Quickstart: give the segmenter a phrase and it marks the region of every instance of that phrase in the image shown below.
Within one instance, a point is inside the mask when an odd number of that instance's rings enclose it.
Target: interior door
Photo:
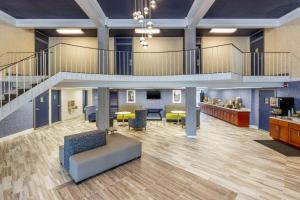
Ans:
[[[36,56],[37,60],[36,71],[38,75],[48,75],[48,52],[47,47],[48,49],[49,41],[48,36],[44,35],[39,32],[36,31],[35,34],[35,48]]]
[[[52,123],[53,123],[57,122],[61,120],[61,97],[60,90],[52,90]]]
[[[115,38],[115,48],[116,54],[115,52],[116,69],[116,73],[119,75],[131,75],[133,74],[133,70],[132,51],[132,38]]]
[[[259,128],[266,131],[269,131],[269,118],[271,115],[271,109],[270,102],[270,98],[275,96],[275,91],[273,90],[260,90],[259,93]]]
[[[46,92],[45,92],[37,97],[36,96],[35,103],[35,128],[39,128],[39,127],[47,125],[49,122],[49,95],[47,90]]]
[[[262,31],[257,32],[259,33],[253,34],[250,38],[250,51],[252,52],[251,55],[251,75],[254,76],[263,76],[264,74],[264,32]]]

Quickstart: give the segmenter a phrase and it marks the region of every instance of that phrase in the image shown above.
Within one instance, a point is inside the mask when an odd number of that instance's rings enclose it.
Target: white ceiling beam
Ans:
[[[197,26],[197,25],[199,22],[205,15],[211,7],[215,1],[216,0],[194,0],[194,2],[186,18],[188,27],[189,26]]]
[[[15,18],[0,10],[0,22],[1,22],[11,25],[15,26],[16,24],[16,20]]]
[[[172,29],[179,28],[184,28],[186,25],[186,20],[184,19],[153,19],[151,20],[156,28],[168,28]],[[110,28],[118,28],[122,29],[131,28],[136,28],[141,27],[141,24],[136,21],[132,19],[108,19],[107,22],[107,26]]]
[[[105,14],[99,4],[97,0],[75,0],[75,1],[81,8],[92,21],[99,27],[106,25],[106,22],[107,18]]]
[[[284,25],[295,20],[300,19],[300,7],[283,16],[279,19],[280,26],[283,25]]]
[[[16,27],[23,28],[39,28],[43,29],[50,28],[95,28],[97,27],[93,21],[89,19],[17,19],[16,22]]]
[[[277,19],[203,19],[198,23],[197,28],[250,28],[274,28],[280,26],[279,20]]]

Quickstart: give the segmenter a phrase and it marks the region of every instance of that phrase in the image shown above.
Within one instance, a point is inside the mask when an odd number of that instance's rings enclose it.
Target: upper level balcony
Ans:
[[[1,66],[0,71],[0,120],[21,107],[24,103],[29,101],[49,89],[55,87],[98,87],[121,88],[164,88],[203,87],[207,88],[242,87],[281,87],[283,82],[292,80],[295,66],[294,56],[288,52],[244,52],[232,44],[228,44],[206,48],[176,51],[154,52],[135,52],[107,50],[80,46],[63,43],[59,43],[42,51],[8,64]]]

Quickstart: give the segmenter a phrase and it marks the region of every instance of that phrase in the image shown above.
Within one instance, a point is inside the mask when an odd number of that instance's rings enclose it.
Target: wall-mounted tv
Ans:
[[[157,99],[161,99],[161,91],[159,90],[148,90],[147,93],[147,99],[152,99],[153,100]]]

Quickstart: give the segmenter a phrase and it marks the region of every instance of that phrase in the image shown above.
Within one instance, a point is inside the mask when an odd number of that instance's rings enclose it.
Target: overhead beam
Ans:
[[[25,28],[39,28],[43,29],[50,28],[96,28],[96,25],[92,20],[88,19],[17,19],[16,22],[16,27]]]
[[[0,22],[1,22],[11,25],[15,26],[16,24],[16,20],[15,18],[0,10]]]
[[[197,28],[275,28],[279,26],[280,26],[279,20],[277,19],[203,19],[198,23]]]
[[[300,19],[300,8],[298,8],[280,18],[279,20],[280,26],[286,24],[295,20]]]
[[[186,26],[186,22],[185,19],[153,19],[150,21],[152,21],[155,27],[160,28],[171,28],[169,29],[176,28],[183,28]],[[136,21],[132,19],[108,19],[107,22],[107,26],[110,28],[136,28],[141,27],[141,24]]]
[[[97,27],[100,27],[106,25],[106,22],[107,18],[105,14],[99,4],[97,0],[75,0],[75,1],[81,8],[91,20],[95,23]]]
[[[200,21],[205,15],[211,7],[215,1],[216,0],[194,0],[194,2],[186,18],[188,27],[189,26],[197,26],[197,25]]]

